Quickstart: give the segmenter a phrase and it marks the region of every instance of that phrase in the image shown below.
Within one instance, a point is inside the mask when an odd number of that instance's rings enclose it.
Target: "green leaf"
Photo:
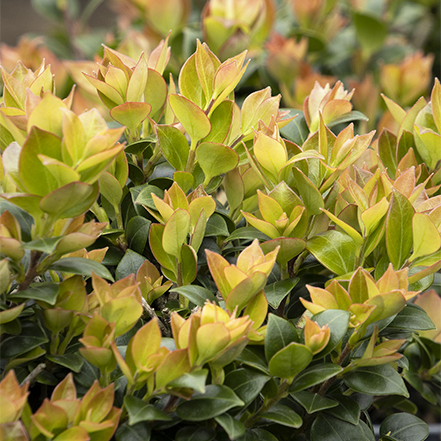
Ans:
[[[246,430],[245,425],[241,422],[229,414],[226,413],[215,418],[215,421],[226,431],[230,439],[230,440],[234,440],[244,435]]]
[[[311,366],[298,375],[295,379],[290,388],[290,392],[295,392],[306,389],[315,385],[322,383],[328,379],[332,378],[343,370],[341,366],[336,365],[332,363],[322,363]]]
[[[321,412],[315,420],[311,429],[311,441],[344,441],[365,440],[364,431],[360,425],[354,425],[341,420]]]
[[[281,237],[275,239],[269,240],[261,244],[262,251],[266,254],[274,250],[278,246],[280,247],[277,256],[277,262],[281,265],[285,266],[290,260],[301,253],[305,249],[306,245],[305,240],[299,238],[285,237]]]
[[[307,138],[309,134],[309,130],[307,125],[302,111],[295,109],[290,109],[289,118],[297,114],[298,116],[288,124],[284,127],[280,129],[280,134],[285,138],[299,145],[303,145]],[[289,110],[287,109],[280,109],[283,110]]]
[[[43,238],[28,242],[22,245],[22,248],[31,250],[40,251],[44,253],[51,254],[55,250],[56,246],[63,237],[54,237],[50,238]]]
[[[31,240],[31,230],[34,223],[34,219],[24,210],[20,208],[12,203],[4,199],[0,199],[0,216],[6,210],[10,212],[15,218],[18,222],[20,226],[22,235],[22,240],[26,242]]]
[[[391,178],[394,178],[397,164],[397,137],[391,132],[387,129],[383,129],[378,140],[378,150],[380,158],[383,163],[386,168],[387,166],[388,173]]]
[[[268,314],[268,323],[265,340],[265,355],[267,360],[270,361],[277,352],[286,347],[293,342],[299,342],[299,338],[295,327],[285,319],[273,314]]]
[[[158,198],[163,199],[164,197],[164,191],[156,186],[147,184],[143,187],[136,187],[136,189],[141,188],[143,189],[136,195],[134,193],[134,188],[131,189],[132,196],[136,197],[135,198],[135,204],[144,205],[156,211],[156,207],[152,199],[151,193],[155,194]]]
[[[181,403],[177,408],[177,413],[180,418],[190,421],[203,421],[220,415],[234,407],[243,406],[244,402],[238,398],[236,394],[228,387],[221,385],[208,385],[205,394],[197,393],[197,391],[189,401]]]
[[[31,284],[29,288],[25,290],[12,293],[13,294],[8,295],[8,299],[31,299],[43,301],[50,305],[55,305],[58,294],[59,289],[58,285],[50,282],[43,282],[39,283]]]
[[[205,288],[201,286],[193,285],[184,285],[186,286],[177,287],[170,290],[170,292],[176,292],[182,295],[193,303],[197,306],[203,307],[207,300],[211,302],[218,302],[215,296],[212,292]]]
[[[184,135],[176,127],[165,125],[156,125],[156,131],[158,138],[159,146],[164,156],[167,160],[176,170],[181,171],[185,170],[189,154],[189,147],[188,142]]]
[[[368,121],[369,119],[368,117],[361,112],[354,110],[356,111],[352,111],[345,113],[338,117],[334,119],[325,126],[329,127],[333,127],[337,125],[354,121]]]
[[[151,429],[147,424],[139,423],[130,427],[127,421],[119,427],[115,434],[116,441],[149,441],[151,437]]]
[[[214,440],[216,436],[216,432],[210,428],[192,426],[190,427],[185,427],[181,429],[177,432],[175,437],[175,441],[210,441]]]
[[[322,197],[319,191],[305,174],[297,168],[293,168],[292,170],[294,177],[295,183],[306,209],[309,216],[321,214],[320,208],[324,208],[324,202]]]
[[[362,47],[369,55],[381,47],[387,35],[387,28],[384,23],[374,16],[360,13],[353,13],[353,19],[358,39]]]
[[[392,194],[392,198],[386,219],[386,245],[388,257],[393,265],[395,270],[399,270],[407,259],[412,248],[413,243],[412,220],[414,214],[414,210],[411,204],[407,198],[397,191]]]
[[[110,116],[116,121],[127,128],[131,132],[135,134],[143,121],[147,118],[150,113],[151,109],[151,105],[147,103],[143,102],[132,102],[128,101],[118,106],[114,107],[110,110]]]
[[[145,421],[169,421],[173,419],[170,416],[162,411],[151,404],[147,404],[146,402],[139,398],[130,395],[124,396],[124,406],[127,411],[129,418],[129,425],[132,426],[140,422]]]
[[[269,237],[255,228],[253,227],[242,227],[237,229],[230,235],[230,236],[226,238],[226,241],[238,240],[239,239],[248,239],[253,240],[256,238],[263,241],[268,240],[271,238]]]
[[[347,234],[334,230],[329,230],[322,234],[314,237],[307,242],[307,248],[314,256],[317,260],[334,273],[338,275],[343,275],[351,272],[354,270],[357,247],[355,243]]]
[[[99,182],[101,195],[105,197],[110,203],[114,207],[118,207],[121,201],[123,196],[123,191],[120,182],[113,175],[108,172],[104,172],[99,178]]]
[[[212,178],[228,172],[236,167],[239,161],[239,155],[234,150],[227,146],[219,143],[209,142],[203,142],[198,147],[196,151],[196,158],[205,175],[205,185],[207,185]]]
[[[252,367],[267,375],[269,372],[262,353],[262,357],[259,357],[250,347],[246,347],[239,356],[236,360],[244,364]]]
[[[46,355],[47,359],[55,363],[65,367],[76,373],[80,372],[81,369],[85,361],[81,355],[77,353],[70,353],[72,354],[58,355]]]
[[[83,258],[79,257],[69,257],[67,258],[63,258],[52,264],[49,269],[56,271],[87,276],[91,276],[92,272],[100,277],[108,280],[113,281],[113,277],[105,266],[101,264],[90,259]]]
[[[313,316],[312,319],[316,322],[322,327],[328,324],[331,334],[330,339],[325,349],[319,353],[319,357],[321,358],[330,353],[342,340],[347,330],[349,325],[349,321],[351,314],[349,311],[337,310],[327,310]]]
[[[127,244],[129,248],[138,253],[141,254],[143,253],[145,246],[147,242],[151,221],[141,216],[133,216],[129,221],[126,228],[126,234]]]
[[[165,226],[162,241],[163,248],[165,252],[175,257],[180,261],[181,257],[181,251],[182,245],[186,242],[187,236],[190,230],[190,216],[189,212],[183,209],[177,209],[170,218]]]
[[[331,408],[338,406],[338,402],[329,398],[324,397],[316,393],[312,393],[307,391],[298,391],[298,392],[290,394],[292,398],[304,407],[307,413],[310,414],[323,410]]]
[[[206,380],[208,373],[208,369],[202,369],[197,371],[189,373],[184,374],[167,384],[167,387],[172,388],[190,388],[200,393],[205,393],[206,387]]]
[[[421,331],[426,330],[436,329],[435,325],[427,314],[425,310],[418,306],[409,302],[402,311],[398,313],[398,314],[390,324],[389,327],[392,328],[397,328],[411,330],[417,330]]]
[[[302,424],[302,418],[298,414],[288,407],[281,404],[276,404],[268,411],[260,414],[261,417],[274,422],[288,427],[299,428]]]
[[[181,255],[182,281],[183,285],[191,284],[196,277],[197,271],[197,254],[191,246],[185,244],[182,246]]]
[[[92,205],[98,196],[98,185],[90,185],[83,182],[73,182],[53,191],[42,198],[40,202],[40,209],[57,219],[76,217],[86,212]]]
[[[116,268],[115,275],[118,280],[122,279],[126,277],[131,274],[136,274],[143,263],[145,262],[146,258],[132,250],[128,249]]]
[[[193,143],[194,143],[206,137],[211,131],[211,123],[204,111],[194,103],[183,96],[176,94],[169,95],[169,103],[174,113],[190,137]]]
[[[402,378],[392,366],[385,364],[387,365],[382,365],[358,368],[344,375],[343,379],[347,386],[361,393],[373,395],[390,395],[394,394],[409,397],[409,394]]]
[[[309,348],[302,344],[293,342],[276,353],[269,362],[269,372],[274,376],[291,380],[308,366],[312,359],[313,354]]]
[[[219,106],[215,108],[210,118],[211,126],[211,130],[209,134],[203,141],[210,142],[223,143],[230,131],[232,123],[234,103],[229,100],[224,100]]]
[[[236,369],[227,374],[225,378],[224,384],[232,389],[241,400],[246,404],[248,404],[258,396],[261,390],[270,378],[269,376],[260,372],[247,368],[239,368],[241,369]]]
[[[229,236],[229,232],[227,224],[225,220],[221,215],[214,213],[208,220],[206,225],[205,236],[209,237],[212,236],[222,236],[226,237]]]
[[[1,358],[12,358],[22,354],[24,354],[48,342],[48,339],[40,327],[36,324],[30,321],[22,322],[22,330],[20,335],[7,338],[0,343],[0,350]]]
[[[414,415],[407,413],[396,413],[386,418],[382,423],[380,427],[380,437],[387,436],[387,440],[400,441],[423,441],[429,436],[429,429],[426,423]]]
[[[264,291],[269,304],[272,308],[277,309],[283,299],[287,296],[300,280],[297,276],[296,278],[291,278],[282,280],[266,286]]]
[[[359,421],[360,415],[360,408],[357,402],[350,398],[343,395],[333,395],[332,397],[338,404],[338,406],[327,410],[327,414],[328,413],[335,417],[352,424],[357,425]]]

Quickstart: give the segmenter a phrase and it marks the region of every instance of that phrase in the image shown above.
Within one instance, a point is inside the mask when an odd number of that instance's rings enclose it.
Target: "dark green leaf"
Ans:
[[[34,223],[34,219],[27,212],[10,202],[4,199],[0,199],[0,216],[5,211],[9,211],[17,220],[20,226],[22,235],[22,239],[26,242],[31,240],[31,230]]]
[[[286,126],[280,129],[280,132],[283,137],[301,146],[306,140],[309,134],[309,130],[307,125],[302,111],[295,109],[280,109],[283,110],[290,110],[289,116],[291,117],[297,114],[298,116]]]
[[[189,145],[184,135],[176,128],[172,126],[162,125],[156,125],[156,131],[160,148],[164,156],[171,165],[177,170],[183,171],[186,166],[189,153]]]
[[[156,211],[156,207],[152,199],[152,193],[159,197],[160,199],[164,199],[164,191],[158,187],[153,185],[145,185],[142,189],[136,196],[135,200],[135,204],[144,205]],[[134,189],[130,189],[134,197],[135,195],[133,193]]]
[[[8,299],[30,299],[43,301],[53,306],[56,302],[57,297],[59,288],[57,284],[49,282],[42,282],[38,283],[31,284],[29,288],[25,290],[16,292],[8,296]]]
[[[22,331],[20,335],[10,337],[2,341],[0,345],[0,350],[1,358],[12,358],[30,351],[35,348],[48,342],[48,339],[40,327],[35,323],[28,321],[22,322]]]
[[[299,428],[302,424],[302,418],[298,414],[288,407],[281,404],[277,404],[272,406],[270,410],[259,415],[263,418],[269,420],[282,425],[295,428]]]
[[[326,409],[332,408],[338,406],[338,402],[329,398],[320,395],[316,393],[312,393],[307,391],[298,391],[298,392],[290,394],[296,401],[304,407],[306,411],[310,414]]]
[[[376,366],[362,367],[348,373],[343,378],[343,379],[347,386],[359,392],[374,395],[391,395],[393,394],[408,397],[409,394],[402,378],[392,366],[387,364]]]
[[[296,329],[291,323],[284,319],[273,314],[269,314],[268,319],[268,324],[265,341],[265,354],[268,361],[280,350],[293,342],[299,342],[299,338]]]
[[[240,239],[248,239],[253,240],[256,238],[263,241],[271,239],[269,237],[255,228],[253,227],[242,227],[237,229],[228,237],[227,237],[226,241],[230,241]]]
[[[201,393],[205,393],[206,388],[205,384],[206,382],[206,378],[208,374],[208,369],[203,369],[190,373],[186,373],[177,378],[171,382],[167,384],[168,387],[173,388],[190,388],[196,391]]]
[[[124,397],[124,405],[129,417],[129,425],[132,426],[140,422],[145,421],[169,421],[173,419],[170,416],[160,410],[151,404],[147,404],[146,402],[139,398],[129,395]]]
[[[315,385],[322,383],[328,379],[333,377],[342,371],[344,369],[342,367],[332,363],[325,363],[323,364],[317,364],[308,368],[297,376],[292,384],[290,388],[290,392],[294,392],[306,389]]]
[[[311,441],[346,441],[365,440],[364,431],[360,425],[354,425],[328,415],[323,413],[318,415],[311,428]]]
[[[271,433],[263,429],[259,428],[255,429],[247,429],[247,430],[244,436],[238,439],[237,441],[278,441],[276,437]]]
[[[365,437],[365,441],[376,441],[376,439],[372,430],[364,421],[360,420],[359,423],[359,425],[362,429]]]
[[[145,262],[146,258],[132,250],[128,249],[118,265],[115,273],[117,280],[123,279],[124,278],[131,274],[136,274],[141,266]]]
[[[312,359],[313,354],[309,348],[302,344],[293,342],[276,353],[269,362],[269,372],[274,376],[291,380],[308,366]]]
[[[277,309],[284,298],[288,295],[298,282],[300,279],[296,277],[296,278],[282,280],[266,286],[264,291],[267,298],[268,302],[272,308]]]
[[[342,232],[334,230],[330,230],[322,234],[314,237],[307,242],[307,248],[316,259],[335,274],[339,275],[343,275],[353,271],[354,270],[357,247],[355,243],[350,237],[350,236]]]
[[[236,359],[237,361],[252,367],[266,374],[269,374],[268,367],[264,359],[260,357],[249,347],[246,347],[242,352],[238,358]]]
[[[352,111],[344,114],[334,119],[329,123],[328,122],[327,127],[333,127],[339,124],[346,123],[354,121],[367,121],[370,119],[369,118],[359,111]]]
[[[150,428],[147,424],[141,423],[131,426],[126,422],[119,427],[115,434],[116,441],[149,441],[151,437],[151,432]]]
[[[205,394],[197,393],[197,391],[189,401],[181,403],[177,409],[177,413],[180,418],[190,421],[203,421],[217,416],[222,414],[231,408],[244,405],[244,402],[238,398],[234,392],[228,387],[221,385],[208,385]]]
[[[148,235],[151,221],[141,216],[135,216],[130,219],[126,228],[126,234],[127,244],[129,248],[138,253],[142,254],[148,239]]]
[[[423,441],[429,436],[429,429],[426,423],[414,415],[406,413],[396,413],[386,418],[382,423],[380,427],[380,436],[387,436],[387,439],[395,441]]]
[[[349,311],[337,310],[327,310],[315,315],[312,319],[319,324],[320,327],[327,325],[330,329],[331,334],[330,339],[325,349],[318,354],[318,357],[322,358],[324,356],[330,353],[342,340],[348,328],[350,315],[351,315]]]
[[[216,297],[207,289],[203,287],[195,285],[186,285],[179,287],[174,288],[169,292],[176,292],[182,295],[193,303],[197,306],[203,307],[207,300],[211,302],[217,302]]]
[[[227,224],[223,217],[218,214],[214,213],[207,222],[205,233],[205,236],[224,236],[226,237],[230,235],[228,229]]]
[[[378,149],[379,155],[384,165],[387,169],[389,176],[394,180],[397,163],[397,139],[395,135],[387,129],[383,129],[378,140]]]
[[[208,428],[191,426],[192,427],[185,427],[179,430],[176,435],[175,441],[210,441],[214,440],[216,436],[216,432],[212,429]]]
[[[388,327],[395,328],[405,329],[412,330],[428,330],[435,329],[435,326],[430,318],[424,310],[418,306],[409,302],[405,307],[394,319]]]
[[[413,243],[412,219],[414,214],[414,210],[411,204],[407,198],[397,191],[392,194],[392,198],[386,219],[386,244],[388,257],[396,270],[400,269],[409,256]]]
[[[371,15],[359,13],[353,13],[353,20],[356,30],[358,39],[362,47],[369,55],[381,47],[387,35],[387,28],[385,24],[376,17]]]
[[[230,440],[234,440],[244,435],[246,429],[243,423],[238,420],[230,415],[226,413],[215,418],[216,422],[226,431],[230,439]]]
[[[138,154],[142,153],[149,147],[154,143],[156,142],[156,136],[152,135],[148,137],[132,143],[127,145],[124,150],[126,154],[127,153],[138,155]]]
[[[332,398],[338,402],[338,406],[327,410],[327,414],[328,413],[335,417],[352,424],[357,425],[359,421],[360,415],[360,409],[358,403],[352,399],[343,395],[332,395]]]
[[[54,251],[56,246],[63,237],[54,237],[50,238],[43,238],[28,242],[22,245],[22,248],[25,249],[40,251],[44,253],[50,254]]]
[[[83,357],[82,357],[77,353],[71,353],[73,354],[57,355],[47,355],[46,358],[51,361],[62,366],[66,367],[72,371],[78,373],[81,369],[85,361]]]
[[[91,276],[92,272],[100,277],[108,280],[113,281],[113,277],[105,266],[101,264],[90,259],[83,258],[79,257],[69,257],[67,258],[63,258],[52,264],[49,268],[55,271],[87,276]]]
[[[250,403],[260,392],[263,387],[271,377],[255,370],[246,368],[241,368],[232,371],[226,375],[224,384],[232,389],[241,400],[246,404]]]

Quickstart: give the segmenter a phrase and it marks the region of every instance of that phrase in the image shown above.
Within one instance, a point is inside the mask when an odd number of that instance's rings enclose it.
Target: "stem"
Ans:
[[[42,373],[46,367],[46,364],[42,363],[39,363],[33,370],[20,384],[20,387],[23,387],[28,381],[30,385],[36,380],[36,379],[40,373]]]
[[[28,288],[30,284],[37,275],[38,275],[37,268],[39,260],[43,253],[40,251],[32,251],[31,254],[30,264],[28,269],[26,273],[24,281],[19,284],[18,291],[22,291]]]
[[[186,172],[192,173],[194,169],[195,165],[195,148],[194,150],[191,146],[189,153],[189,155],[187,163],[185,169]]]
[[[281,399],[285,397],[290,384],[285,378],[279,386],[279,390],[276,396],[270,399],[265,403],[262,406],[255,414],[244,423],[247,428],[252,427],[257,421],[260,417],[260,415],[268,410]]]
[[[242,134],[239,136],[231,143],[230,148],[232,148],[232,149],[240,142],[241,142],[244,137],[244,135]]]
[[[333,384],[336,378],[332,377],[325,381],[321,386],[318,392],[319,395],[324,396],[324,395],[332,384]],[[337,363],[340,367],[343,362],[348,354],[350,352],[351,348],[348,343],[347,343],[341,354]]]
[[[64,353],[67,347],[71,341],[74,336],[72,333],[68,332],[67,333],[58,348],[58,354],[60,355],[64,355]]]

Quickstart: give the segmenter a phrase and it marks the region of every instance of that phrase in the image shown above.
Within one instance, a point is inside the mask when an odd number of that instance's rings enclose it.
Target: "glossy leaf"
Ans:
[[[283,299],[287,296],[300,280],[299,278],[288,278],[290,279],[285,279],[266,286],[265,289],[265,294],[267,298],[268,302],[272,308],[277,309]]]
[[[127,127],[130,132],[135,133],[143,121],[147,118],[150,113],[151,109],[151,105],[147,103],[143,102],[125,102],[125,103],[115,107],[110,110],[110,114],[113,119],[122,125]]]
[[[414,210],[407,198],[396,190],[393,194],[386,220],[386,244],[388,257],[396,270],[400,269],[407,259],[413,244],[412,219],[414,214]]]
[[[290,388],[290,392],[295,392],[306,389],[315,385],[322,383],[328,379],[333,377],[342,371],[344,369],[340,366],[336,365],[332,363],[326,363],[322,364],[317,364],[310,367],[305,370],[296,377]]]
[[[364,431],[360,425],[353,425],[321,412],[315,420],[311,429],[311,441],[344,441],[365,440]]]
[[[247,368],[241,368],[232,371],[226,375],[224,383],[227,386],[231,388],[242,401],[246,404],[250,403],[255,398],[259,395],[260,391],[270,378],[269,376],[255,370]]]
[[[281,425],[294,428],[299,428],[302,424],[302,418],[295,412],[290,408],[277,402],[270,410],[260,414],[261,417]]]
[[[144,421],[170,421],[171,417],[157,408],[151,404],[148,404],[144,401],[134,396],[128,395],[124,397],[124,405],[129,417],[129,425],[132,426],[137,423]]]
[[[176,257],[180,262],[181,258],[181,251],[182,245],[186,242],[187,236],[190,230],[190,215],[188,211],[181,209],[177,209],[168,221],[164,229],[162,240],[162,244],[165,252]]]
[[[225,430],[228,435],[230,440],[234,440],[240,437],[245,433],[246,429],[244,424],[226,412],[225,414],[215,417],[215,421]]]
[[[90,259],[83,258],[79,257],[66,257],[68,258],[63,258],[52,264],[49,268],[53,270],[66,273],[82,275],[91,277],[92,272],[96,275],[105,279],[112,281],[114,280],[107,268],[103,265]]]
[[[286,378],[290,381],[307,367],[312,359],[313,354],[309,348],[301,344],[293,342],[276,353],[269,362],[269,368],[271,375],[282,378]]]
[[[429,429],[426,423],[416,416],[408,413],[396,413],[386,418],[381,424],[380,429],[380,436],[387,436],[387,440],[400,441],[423,441],[429,436]]]
[[[295,393],[290,393],[291,397],[304,407],[307,413],[310,414],[323,410],[331,408],[338,406],[338,402],[334,400],[320,395],[316,393],[312,393],[307,391],[299,391]]]
[[[229,388],[222,385],[208,385],[205,394],[195,393],[190,401],[181,403],[177,409],[178,416],[183,419],[189,421],[203,421],[215,417],[224,413],[234,407],[243,406],[244,402],[238,398],[236,394]]]
[[[189,152],[189,147],[188,142],[184,135],[175,127],[166,125],[156,125],[155,129],[157,134],[159,146],[164,156],[171,165],[178,171],[184,171],[187,163]]]
[[[343,379],[347,386],[358,392],[374,395],[400,395],[408,398],[409,394],[402,378],[392,366],[387,364],[383,365],[359,368],[346,374]]]
[[[207,300],[211,302],[216,302],[216,298],[212,292],[205,288],[201,286],[193,285],[185,285],[187,286],[176,287],[170,290],[170,292],[176,292],[182,295],[190,301],[197,306],[203,307]]]
[[[330,230],[322,234],[314,237],[307,242],[307,248],[314,256],[317,260],[334,273],[338,275],[343,275],[351,272],[354,270],[357,247],[355,243],[347,234],[334,230]]]
[[[299,338],[296,330],[292,324],[286,320],[273,314],[269,314],[268,319],[268,323],[265,341],[265,356],[269,362],[276,353],[293,342],[299,342]]]

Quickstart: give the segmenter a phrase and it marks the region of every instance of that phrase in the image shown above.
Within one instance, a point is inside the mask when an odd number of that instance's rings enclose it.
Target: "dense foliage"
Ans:
[[[277,8],[271,0],[211,1],[203,7],[200,30],[204,43],[194,37],[199,31],[187,23],[191,6],[184,0],[116,0],[120,21],[131,28],[126,39],[111,35],[96,61],[59,61],[49,49],[25,38],[16,49],[2,47],[3,100],[0,109],[0,213],[0,329],[1,335],[0,438],[6,440],[257,440],[375,440],[371,414],[381,415],[381,440],[416,441],[427,438],[428,429],[414,402],[425,399],[439,413],[441,375],[441,303],[438,273],[441,265],[441,84],[430,75],[433,56],[406,50],[400,63],[390,59],[397,40],[421,34],[407,28],[410,12],[421,11],[422,21],[431,5],[404,3],[403,8],[384,8],[385,15],[373,14],[374,2],[348,7],[335,2],[285,2]],[[58,39],[59,46],[72,49],[72,56],[86,57],[96,35],[87,30],[75,2],[35,1],[37,8],[69,22],[70,40]],[[7,65],[31,48],[34,59]],[[265,82],[269,81],[284,94],[275,96]],[[431,42],[428,31],[419,42],[422,47]],[[431,85],[430,97],[417,99]],[[69,91],[72,78],[79,86]]]

